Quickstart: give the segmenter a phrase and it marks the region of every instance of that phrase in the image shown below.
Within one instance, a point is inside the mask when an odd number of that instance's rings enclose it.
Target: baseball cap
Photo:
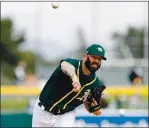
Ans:
[[[86,54],[97,55],[101,56],[103,60],[107,60],[105,56],[105,50],[101,45],[95,44],[93,44],[87,48],[85,52]]]

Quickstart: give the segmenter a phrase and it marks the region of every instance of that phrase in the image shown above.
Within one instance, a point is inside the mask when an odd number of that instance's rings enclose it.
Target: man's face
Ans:
[[[87,69],[91,72],[96,72],[101,66],[102,57],[95,55],[86,55],[85,66],[86,64]]]

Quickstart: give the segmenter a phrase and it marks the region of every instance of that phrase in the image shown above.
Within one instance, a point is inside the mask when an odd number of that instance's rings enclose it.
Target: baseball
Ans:
[[[59,7],[59,3],[53,3],[51,4],[52,8],[57,9]]]
[[[121,116],[124,116],[126,112],[125,113],[125,109],[120,109],[119,112]]]

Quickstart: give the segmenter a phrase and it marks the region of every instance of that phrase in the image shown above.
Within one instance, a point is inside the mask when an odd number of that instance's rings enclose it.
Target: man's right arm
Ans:
[[[64,60],[61,64],[61,69],[63,73],[69,76],[72,80],[72,84],[74,88],[73,90],[74,92],[78,92],[80,90],[81,86],[77,76],[75,72],[75,67],[71,64],[65,61]]]
[[[71,79],[76,76],[75,69],[75,67],[71,64],[65,61],[64,60],[61,64],[61,68],[64,74],[68,75]]]

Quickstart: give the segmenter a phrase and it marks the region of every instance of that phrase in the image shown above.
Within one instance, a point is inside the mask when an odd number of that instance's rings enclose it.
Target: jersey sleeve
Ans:
[[[71,64],[76,68],[78,67],[78,60],[69,58],[67,58],[62,60],[61,59],[60,64],[64,61],[65,61]]]
[[[66,59],[61,60],[59,66],[58,67],[61,71],[61,64],[64,60],[65,61],[73,65],[75,68],[77,70],[79,62],[79,60],[74,59],[70,58],[66,58]]]

